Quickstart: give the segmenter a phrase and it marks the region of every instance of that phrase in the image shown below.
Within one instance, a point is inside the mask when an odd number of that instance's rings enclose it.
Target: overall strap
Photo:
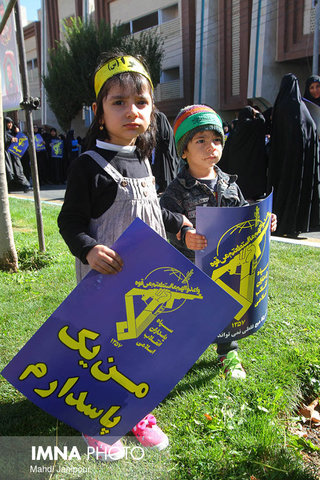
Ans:
[[[149,174],[149,176],[153,176],[153,174],[150,163],[148,158],[146,157],[144,160],[145,163]]]
[[[90,156],[109,176],[111,176],[114,181],[118,182],[122,180],[123,176],[106,160],[98,153],[92,150],[87,151],[83,153],[86,154]]]

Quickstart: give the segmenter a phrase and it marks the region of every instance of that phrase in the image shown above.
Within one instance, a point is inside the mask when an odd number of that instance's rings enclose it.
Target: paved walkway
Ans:
[[[60,205],[63,203],[66,186],[64,185],[45,185],[40,187],[40,195],[41,201],[46,203]],[[320,227],[319,230],[300,234],[298,238],[290,239],[290,238],[271,236],[272,240],[281,242],[286,243],[291,243],[303,245],[308,246],[312,246],[320,248]],[[23,198],[21,199],[33,200],[33,191],[25,193],[21,192],[13,192],[9,194],[10,197]]]
[[[40,197],[42,202],[61,204],[63,203],[65,193],[66,185],[62,184],[63,185],[45,185],[40,187]],[[14,197],[23,199],[34,200],[33,191],[25,193],[18,191],[9,193],[9,197]]]

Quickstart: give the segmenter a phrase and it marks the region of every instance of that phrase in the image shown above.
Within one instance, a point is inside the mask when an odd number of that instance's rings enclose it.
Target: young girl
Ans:
[[[175,233],[179,232],[182,226],[191,224],[183,215],[172,213],[160,208],[149,163],[147,159],[154,147],[156,130],[155,109],[153,98],[153,85],[147,68],[140,56],[134,57],[120,53],[111,55],[104,54],[94,76],[94,86],[97,100],[93,104],[94,119],[88,131],[86,145],[88,150],[74,161],[71,167],[64,202],[58,221],[60,232],[71,251],[76,257],[76,271],[78,283],[92,268],[103,274],[115,274],[122,270],[123,262],[120,256],[110,247],[135,218],[139,217],[159,234],[165,238],[165,230]],[[157,425],[153,415],[148,415],[131,430],[142,445],[162,449],[168,445],[168,438]],[[113,460],[123,457],[125,452],[120,440],[111,446],[91,437],[84,435],[88,445],[99,449],[102,459]]]

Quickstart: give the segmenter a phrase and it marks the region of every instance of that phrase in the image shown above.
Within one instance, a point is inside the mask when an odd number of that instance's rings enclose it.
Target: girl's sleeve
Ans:
[[[91,216],[91,208],[92,198],[88,172],[84,168],[78,159],[71,170],[68,179],[64,202],[60,213],[58,217],[58,221],[59,231],[73,255],[79,258],[83,263],[87,263],[86,256],[90,249],[97,244],[96,240],[89,235],[89,224]]]
[[[178,213],[174,213],[164,208],[161,208],[162,216],[165,228],[167,232],[175,234],[179,232],[183,223],[183,218],[182,214]]]

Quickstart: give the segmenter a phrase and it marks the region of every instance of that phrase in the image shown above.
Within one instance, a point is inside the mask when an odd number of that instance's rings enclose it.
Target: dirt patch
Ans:
[[[312,472],[316,478],[320,480],[320,411],[319,398],[317,398],[308,404],[302,404],[298,412],[300,419],[293,427],[293,424],[289,430],[292,435],[291,445],[300,452],[305,463]]]
[[[316,478],[320,480],[320,450],[314,451],[302,452],[304,462],[305,462],[316,477]],[[314,445],[320,449],[320,426],[314,428],[309,426],[304,428],[307,435],[307,439],[311,441],[313,445]]]

